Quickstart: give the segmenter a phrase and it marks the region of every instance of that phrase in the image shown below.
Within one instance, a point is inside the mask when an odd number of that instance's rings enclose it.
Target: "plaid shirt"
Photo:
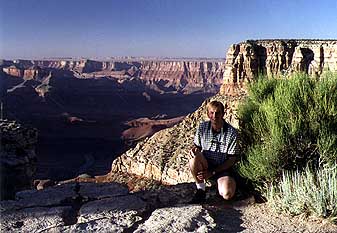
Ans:
[[[226,122],[224,120],[224,125],[219,133],[213,132],[210,121],[207,121],[200,123],[197,129],[194,139],[194,144],[199,147],[202,148],[202,152],[208,162],[212,165],[219,165],[224,163],[228,156],[227,155],[235,156],[238,154],[237,141],[237,133],[236,129]]]

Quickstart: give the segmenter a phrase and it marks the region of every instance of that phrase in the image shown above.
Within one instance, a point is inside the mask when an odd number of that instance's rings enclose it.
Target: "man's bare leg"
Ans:
[[[198,173],[202,172],[207,171],[208,168],[208,164],[202,153],[198,151],[194,151],[192,158],[190,158],[189,162],[189,166],[196,183],[197,190],[193,198],[190,203],[193,204],[199,204],[204,202],[206,197],[206,193],[205,191],[206,187],[204,178],[202,180],[198,178]]]
[[[189,160],[189,164],[190,170],[197,184],[204,183],[204,180],[200,180],[197,176],[198,172],[202,171],[206,171],[208,169],[208,165],[207,161],[204,157],[201,152],[195,152],[194,157]]]

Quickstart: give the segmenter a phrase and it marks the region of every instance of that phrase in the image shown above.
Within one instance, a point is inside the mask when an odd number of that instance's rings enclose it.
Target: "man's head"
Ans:
[[[217,101],[211,101],[211,102],[207,104],[207,114],[212,123],[213,124],[217,125],[221,125],[222,127],[222,120],[224,116],[225,107],[224,106],[221,102]]]

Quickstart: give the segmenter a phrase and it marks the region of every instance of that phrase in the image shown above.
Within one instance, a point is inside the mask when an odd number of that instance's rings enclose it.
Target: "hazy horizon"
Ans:
[[[86,0],[80,1],[68,1],[64,0],[54,1],[30,0],[24,1],[14,0],[8,1],[0,0],[0,59],[7,59],[80,58],[87,58],[106,59],[112,57],[146,57],[161,58],[165,57],[176,58],[224,58],[230,44],[252,39],[337,39],[337,1],[325,0],[318,2],[311,0],[298,0],[276,1],[258,0],[254,1],[236,0],[221,1],[217,0],[209,1],[173,0],[169,1],[131,0],[120,1],[114,0],[103,0],[95,2]]]

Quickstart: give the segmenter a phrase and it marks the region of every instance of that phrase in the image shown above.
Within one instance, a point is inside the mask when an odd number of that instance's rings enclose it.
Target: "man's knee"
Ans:
[[[236,188],[236,184],[235,180],[232,177],[226,176],[218,179],[218,190],[220,195],[226,200],[230,200],[234,196]]]
[[[219,190],[219,194],[223,197],[224,200],[228,200],[232,199],[235,193],[236,192],[234,192],[227,190]]]

